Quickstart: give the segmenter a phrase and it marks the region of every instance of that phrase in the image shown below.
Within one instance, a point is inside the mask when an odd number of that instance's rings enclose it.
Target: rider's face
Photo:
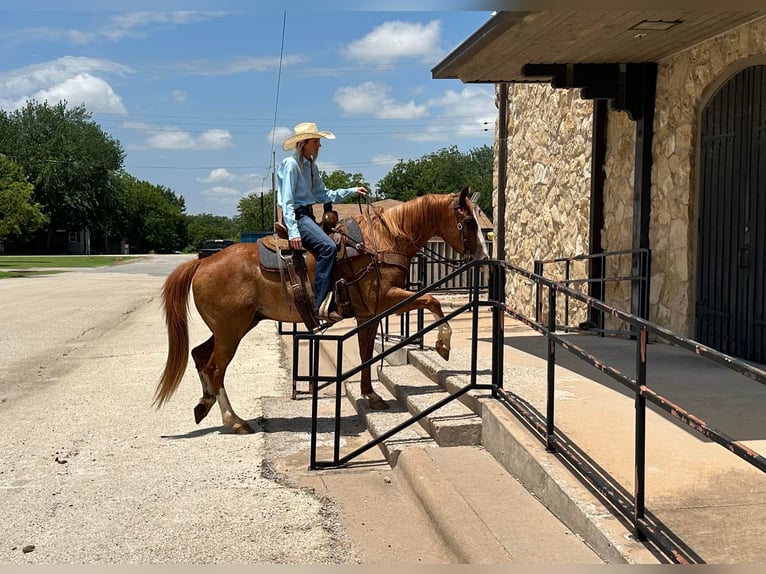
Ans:
[[[303,151],[305,157],[311,157],[316,158],[318,154],[319,149],[321,146],[320,138],[313,138],[305,141]]]

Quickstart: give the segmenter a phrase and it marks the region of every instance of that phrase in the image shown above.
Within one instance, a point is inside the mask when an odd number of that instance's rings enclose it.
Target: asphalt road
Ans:
[[[332,499],[290,484],[271,465],[267,451],[278,447],[282,456],[307,448],[309,401],[290,401],[284,353],[273,322],[261,324],[244,339],[227,377],[229,395],[238,414],[262,430],[269,424],[262,416],[282,412],[281,428],[242,437],[224,433],[217,408],[197,427],[191,412],[201,392],[195,373],[188,371],[176,395],[159,411],[149,405],[165,360],[166,338],[159,297],[164,276],[188,255],[163,255],[115,267],[0,281],[0,558],[0,564],[49,563],[99,564],[132,563],[359,563]],[[202,342],[208,332],[198,317],[191,325],[192,342]]]

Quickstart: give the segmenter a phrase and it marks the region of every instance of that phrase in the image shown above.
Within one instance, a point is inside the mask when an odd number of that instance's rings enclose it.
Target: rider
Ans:
[[[363,187],[358,187],[334,190],[328,189],[322,180],[315,162],[321,145],[320,138],[335,139],[335,135],[328,131],[319,131],[315,123],[306,122],[295,125],[293,134],[282,143],[285,151],[295,150],[293,154],[283,159],[276,173],[278,182],[278,201],[282,210],[283,222],[288,230],[288,237],[291,248],[295,250],[306,249],[315,256],[314,299],[315,313],[319,319],[328,322],[337,322],[343,318],[334,310],[332,285],[336,253],[336,244],[317,223],[313,211],[313,204],[339,201],[355,193],[365,196],[368,191]]]

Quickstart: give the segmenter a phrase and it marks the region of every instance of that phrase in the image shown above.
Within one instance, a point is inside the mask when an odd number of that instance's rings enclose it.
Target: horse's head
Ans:
[[[483,235],[478,223],[478,215],[477,194],[469,196],[471,188],[467,186],[458,194],[453,194],[452,208],[454,212],[456,225],[454,233],[445,233],[444,238],[451,246],[456,251],[461,254],[464,260],[479,259],[487,259],[488,255]]]

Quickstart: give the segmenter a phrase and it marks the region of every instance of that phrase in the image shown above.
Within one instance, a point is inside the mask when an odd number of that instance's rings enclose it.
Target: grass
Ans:
[[[44,274],[49,274],[62,272],[61,268],[89,268],[109,266],[126,262],[137,258],[119,255],[111,256],[70,256],[63,255],[59,256],[0,256],[0,278],[21,277]]]

